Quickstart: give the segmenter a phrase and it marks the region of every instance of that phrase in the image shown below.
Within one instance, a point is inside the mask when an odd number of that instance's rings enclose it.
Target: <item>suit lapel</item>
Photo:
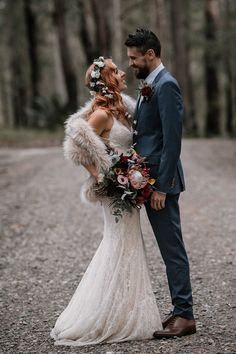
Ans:
[[[145,99],[142,99],[142,100],[138,107],[137,106],[136,118],[136,120],[139,116],[141,112],[145,102]]]
[[[139,116],[145,102],[146,102],[143,98],[141,104],[139,104],[141,97],[141,95],[139,95],[139,98],[138,98],[135,110],[135,114],[134,115],[136,120],[138,117]],[[156,86],[156,85],[158,82],[167,71],[164,67],[157,75],[154,80],[152,84],[153,87]]]
[[[138,110],[139,108],[139,104],[141,97],[140,93],[139,95],[136,103],[134,114],[134,119],[136,119]]]
[[[134,128],[135,131],[138,123],[138,119],[144,106],[146,102],[145,99],[142,99],[142,102],[139,104],[141,97],[141,95],[139,95],[136,106],[134,116],[134,123],[135,121]],[[164,67],[157,75],[154,80],[152,84],[153,88],[156,86],[160,79],[164,76],[167,71]]]

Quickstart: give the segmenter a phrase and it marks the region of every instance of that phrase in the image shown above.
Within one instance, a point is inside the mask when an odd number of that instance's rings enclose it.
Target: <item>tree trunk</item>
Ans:
[[[0,127],[12,127],[12,109],[11,102],[9,102],[9,94],[8,89],[7,74],[8,73],[3,70],[8,70],[7,66],[5,66],[5,60],[6,59],[1,56],[0,55],[0,59],[4,69],[0,69]]]
[[[171,26],[173,49],[173,57],[172,62],[173,70],[174,74],[178,81],[183,92],[184,102],[185,108],[184,127],[187,134],[196,135],[197,133],[197,127],[195,115],[195,110],[194,95],[193,82],[190,67],[190,43],[189,39],[190,25],[190,10],[188,0],[184,1],[184,7],[182,0],[178,0],[171,2]]]
[[[192,78],[190,63],[191,65],[191,57],[190,59],[191,49],[190,40],[189,36],[191,32],[191,25],[190,27],[191,19],[190,2],[187,0],[185,0],[184,7],[185,7],[184,16],[184,43],[185,53],[184,57],[185,75],[185,93],[186,97],[185,100],[186,110],[186,114],[185,127],[188,134],[194,135],[198,135],[197,128],[196,115],[195,106],[194,91],[193,76]]]
[[[79,33],[83,47],[85,54],[87,65],[88,67],[93,61],[93,60],[97,55],[97,51],[95,47],[95,45],[92,40],[93,36],[93,30],[90,25],[93,21],[93,17],[91,8],[91,4],[86,0],[77,0],[77,4],[79,11],[80,20],[79,25]]]
[[[34,99],[40,95],[39,87],[40,75],[40,71],[38,59],[37,43],[38,43],[37,33],[36,20],[35,15],[32,9],[32,1],[30,0],[24,0],[24,10],[26,29],[26,34],[28,42],[28,47],[30,66],[30,73],[32,92],[32,106],[34,102]]]
[[[156,10],[156,25],[158,37],[160,38],[161,43],[165,43],[166,33],[166,24],[165,9],[164,0],[155,0]]]
[[[149,4],[149,12],[150,24],[150,28],[158,37],[161,43],[162,48],[161,53],[162,60],[165,64],[166,63],[167,55],[166,57],[167,50],[166,31],[166,12],[164,0],[150,0],[148,4]]]
[[[122,62],[122,51],[123,47],[122,38],[122,34],[121,13],[121,0],[112,0],[112,15],[113,13],[112,20],[113,20],[112,27],[112,56],[114,60],[114,61],[120,68],[123,63]]]
[[[226,54],[224,57],[225,64],[226,80],[226,131],[230,136],[234,136],[236,133],[236,74],[234,68],[236,60],[236,51],[234,43],[234,35],[236,20],[235,21],[236,15],[236,3],[229,0],[226,0],[225,7],[226,5],[225,22],[225,27],[226,39],[224,43],[224,50]]]
[[[219,13],[218,4],[217,0],[205,0],[205,37],[206,41],[205,56],[205,66],[206,88],[207,106],[206,129],[206,135],[218,135],[221,133],[220,124],[220,113],[219,80],[218,76],[219,60],[219,45],[217,36],[217,32],[219,27]]]
[[[25,55],[27,46],[25,39],[24,15],[23,4],[22,2],[13,3],[11,0],[7,5],[7,16],[9,27],[9,35],[8,39],[9,51],[9,57],[10,65],[9,63],[10,75],[11,101],[13,114],[13,126],[17,128],[24,126],[25,128],[29,123],[27,114],[30,108],[30,82],[28,78],[28,68],[29,64],[28,59],[28,55]]]
[[[10,62],[10,54],[9,45],[8,41],[9,29],[6,25],[6,23],[9,23],[9,19],[0,15],[0,64],[1,62],[0,71],[0,107],[1,105],[0,114],[0,126],[11,128],[13,127],[13,117],[11,97],[10,90],[10,70],[9,66]]]
[[[107,57],[111,56],[111,40],[112,42],[111,35],[110,22],[108,18],[110,11],[110,1],[106,0],[101,0],[99,1],[95,0],[91,0],[92,7],[92,11],[94,16],[94,20],[96,25],[96,31],[95,35],[96,39],[96,48],[97,56],[101,55]]]
[[[59,42],[60,53],[65,83],[66,88],[68,97],[68,111],[74,111],[77,109],[78,101],[78,97],[77,80],[74,69],[72,59],[69,43],[67,31],[66,20],[66,9],[64,0],[54,0],[54,18],[57,30]]]
[[[96,57],[101,56],[107,57],[111,56],[111,44],[112,40],[111,35],[111,27],[109,19],[110,12],[110,1],[106,0],[100,0],[99,2],[96,0],[77,0],[77,4],[79,9],[80,19],[79,31],[82,43],[86,58],[87,65],[90,65]]]

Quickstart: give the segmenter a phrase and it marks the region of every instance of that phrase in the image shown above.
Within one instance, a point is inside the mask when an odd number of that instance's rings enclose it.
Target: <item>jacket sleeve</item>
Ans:
[[[183,102],[180,90],[177,82],[171,81],[167,81],[158,89],[158,104],[160,117],[162,126],[163,140],[163,145],[159,168],[158,169],[158,173],[157,180],[154,186],[160,192],[168,193],[174,177],[180,155],[181,149],[182,128],[183,108]]]

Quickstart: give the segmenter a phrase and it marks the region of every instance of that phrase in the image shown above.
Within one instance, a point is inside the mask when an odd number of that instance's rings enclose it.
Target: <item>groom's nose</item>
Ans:
[[[135,65],[135,59],[131,59],[130,57],[129,61],[129,65],[130,67],[134,67]]]

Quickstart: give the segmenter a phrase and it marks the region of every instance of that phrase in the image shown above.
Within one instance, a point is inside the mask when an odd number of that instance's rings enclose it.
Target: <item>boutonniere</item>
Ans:
[[[150,85],[145,82],[142,82],[139,87],[139,91],[140,95],[144,98],[145,101],[149,101],[152,96],[154,92],[154,88]]]

